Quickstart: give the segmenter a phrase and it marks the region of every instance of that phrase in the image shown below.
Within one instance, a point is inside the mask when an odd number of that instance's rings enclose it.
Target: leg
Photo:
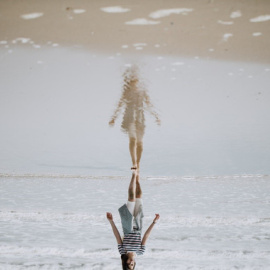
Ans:
[[[136,198],[142,198],[142,191],[140,185],[139,173],[136,177]]]
[[[132,161],[133,167],[137,167],[136,156],[136,138],[132,137],[130,137],[129,140],[129,149]]]
[[[142,211],[142,204],[143,206],[142,199],[142,191],[140,186],[140,182],[139,175],[137,175],[136,180],[136,200],[134,208],[134,217],[136,217],[139,212]]]
[[[135,202],[136,190],[136,179],[137,173],[135,169],[132,174],[132,175],[128,191],[128,201],[133,202]]]
[[[138,170],[140,166],[140,162],[143,150],[143,141],[144,131],[142,127],[140,126],[136,126],[136,140],[137,138],[136,147],[136,154],[137,166]]]
[[[137,161],[137,166],[138,170],[140,166],[140,162],[143,150],[143,142],[141,141],[137,141],[136,147]]]

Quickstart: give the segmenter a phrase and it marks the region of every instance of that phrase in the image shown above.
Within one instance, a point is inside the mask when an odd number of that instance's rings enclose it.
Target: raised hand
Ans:
[[[160,216],[159,214],[155,214],[156,216],[153,221],[155,223],[159,220]]]
[[[107,218],[109,221],[113,221],[113,217],[111,213],[107,212]]]

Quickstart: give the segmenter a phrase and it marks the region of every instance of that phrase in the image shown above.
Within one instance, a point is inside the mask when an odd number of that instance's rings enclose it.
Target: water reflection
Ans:
[[[132,168],[138,168],[139,170],[141,157],[143,149],[143,138],[145,131],[145,111],[148,111],[155,118],[155,122],[160,126],[160,119],[158,113],[154,110],[154,106],[152,104],[145,85],[139,75],[139,68],[135,65],[127,68],[123,74],[123,87],[122,94],[114,113],[111,118],[109,125],[113,126],[122,109],[124,109],[123,115],[123,119],[121,124],[121,128],[123,132],[127,133],[129,137],[129,147],[132,163]]]

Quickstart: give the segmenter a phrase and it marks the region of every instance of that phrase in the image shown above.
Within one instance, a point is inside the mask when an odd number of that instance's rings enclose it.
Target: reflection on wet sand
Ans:
[[[124,108],[122,124],[121,125],[123,132],[127,133],[129,137],[129,148],[133,166],[139,168],[140,164],[141,157],[143,149],[143,138],[145,131],[145,111],[147,111],[154,117],[157,124],[160,125],[160,119],[151,102],[145,86],[140,78],[139,74],[139,70],[137,66],[133,65],[133,66],[127,68],[123,75],[123,86],[122,95],[113,115],[109,123],[109,125],[113,126],[122,108]]]

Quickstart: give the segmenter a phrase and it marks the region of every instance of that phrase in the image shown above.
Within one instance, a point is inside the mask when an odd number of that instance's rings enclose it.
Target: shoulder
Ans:
[[[145,247],[146,249],[145,245],[141,245],[141,246],[137,252],[138,255],[143,255],[145,251]]]

